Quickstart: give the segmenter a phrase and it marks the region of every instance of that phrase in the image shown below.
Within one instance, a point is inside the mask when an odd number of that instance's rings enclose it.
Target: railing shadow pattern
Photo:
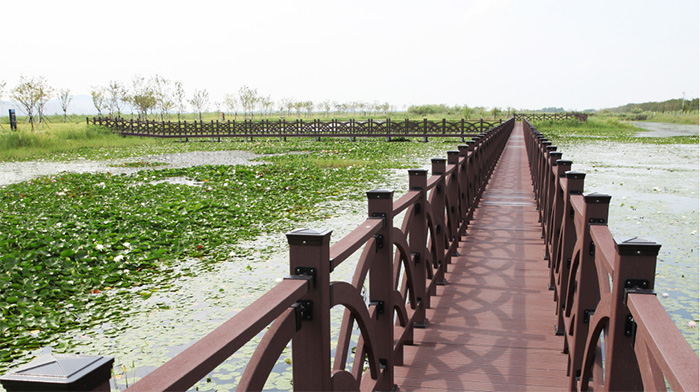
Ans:
[[[368,219],[331,247],[331,232],[305,229],[293,231],[287,235],[290,248],[290,276],[221,326],[133,385],[128,391],[184,390],[195,384],[247,342],[270,325],[239,381],[238,390],[262,390],[269,374],[288,342],[292,342],[293,386],[295,390],[394,390],[394,366],[403,364],[403,347],[412,343],[414,329],[427,327],[426,311],[436,291],[436,286],[445,283],[444,275],[471,218],[489,177],[515,124],[511,119],[475,137],[457,150],[448,152],[447,158],[433,158],[430,177],[426,169],[409,170],[409,191],[394,201],[393,191],[375,190],[368,192]],[[361,253],[351,282],[330,281],[330,272],[357,252]],[[331,362],[330,311],[335,306],[343,306],[344,312],[334,360]],[[354,325],[359,327],[360,335],[354,355],[351,349],[351,337]],[[362,289],[368,282],[369,302],[362,297]],[[394,219],[402,215],[403,219],[399,226]]]
[[[545,245],[545,259],[549,260],[550,288],[554,294],[557,318],[555,332],[565,337],[563,350],[568,356],[568,374],[570,390],[625,391],[666,390],[667,386],[678,391],[698,391],[698,358],[653,293],[656,260],[661,245],[638,238],[614,240],[608,228],[608,207],[612,196],[595,193],[583,195],[584,173],[570,171],[573,162],[561,159],[563,154],[529,123],[525,121],[526,144]]]

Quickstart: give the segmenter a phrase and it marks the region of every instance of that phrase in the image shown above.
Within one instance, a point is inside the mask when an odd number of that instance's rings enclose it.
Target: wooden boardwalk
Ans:
[[[448,284],[440,287],[427,314],[430,321],[428,328],[415,330],[414,345],[405,346],[404,366],[395,366],[395,382],[402,391],[422,390],[497,391],[550,391],[567,389],[567,357],[562,352],[563,338],[554,334],[555,317],[552,291],[548,291],[548,270],[534,198],[521,125],[517,124],[487,187],[467,234],[461,241],[457,257],[453,257],[446,276]]]

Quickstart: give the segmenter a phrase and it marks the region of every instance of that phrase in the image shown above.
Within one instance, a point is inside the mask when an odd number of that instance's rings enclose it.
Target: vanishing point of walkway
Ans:
[[[404,365],[395,367],[395,383],[404,391],[420,390],[501,391],[543,391],[564,390],[568,388],[566,373],[567,357],[562,353],[563,339],[554,334],[555,317],[552,291],[548,290],[548,270],[534,198],[524,142],[522,124],[517,124],[494,171],[465,237],[461,241],[457,257],[453,257],[446,276],[448,284],[440,287],[427,314],[430,321],[428,328],[415,330],[414,345],[406,345]]]

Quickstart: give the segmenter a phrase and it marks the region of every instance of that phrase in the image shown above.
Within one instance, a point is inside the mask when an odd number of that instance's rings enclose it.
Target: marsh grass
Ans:
[[[583,123],[576,120],[560,121],[541,121],[533,122],[533,125],[555,143],[584,141],[607,141],[631,143],[662,144],[698,144],[698,136],[688,136],[666,137],[655,138],[651,137],[637,137],[638,132],[644,132],[645,130],[634,126],[628,123],[619,121],[615,118],[607,117],[589,117],[587,122]]]
[[[154,145],[164,142],[155,139],[141,138],[127,138],[119,136],[106,128],[92,125],[69,123],[65,124],[53,124],[50,128],[37,131],[24,130],[14,131],[0,131],[0,161],[11,161],[44,158],[49,158],[54,154],[97,148],[105,148],[126,147],[142,145]]]

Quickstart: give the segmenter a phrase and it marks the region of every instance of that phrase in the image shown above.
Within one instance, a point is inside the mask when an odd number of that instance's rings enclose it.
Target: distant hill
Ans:
[[[602,109],[601,112],[624,113],[658,112],[664,113],[667,112],[692,111],[700,110],[700,100],[696,98],[688,100],[677,99],[673,99],[661,102],[631,103],[621,106],[613,108]]]

